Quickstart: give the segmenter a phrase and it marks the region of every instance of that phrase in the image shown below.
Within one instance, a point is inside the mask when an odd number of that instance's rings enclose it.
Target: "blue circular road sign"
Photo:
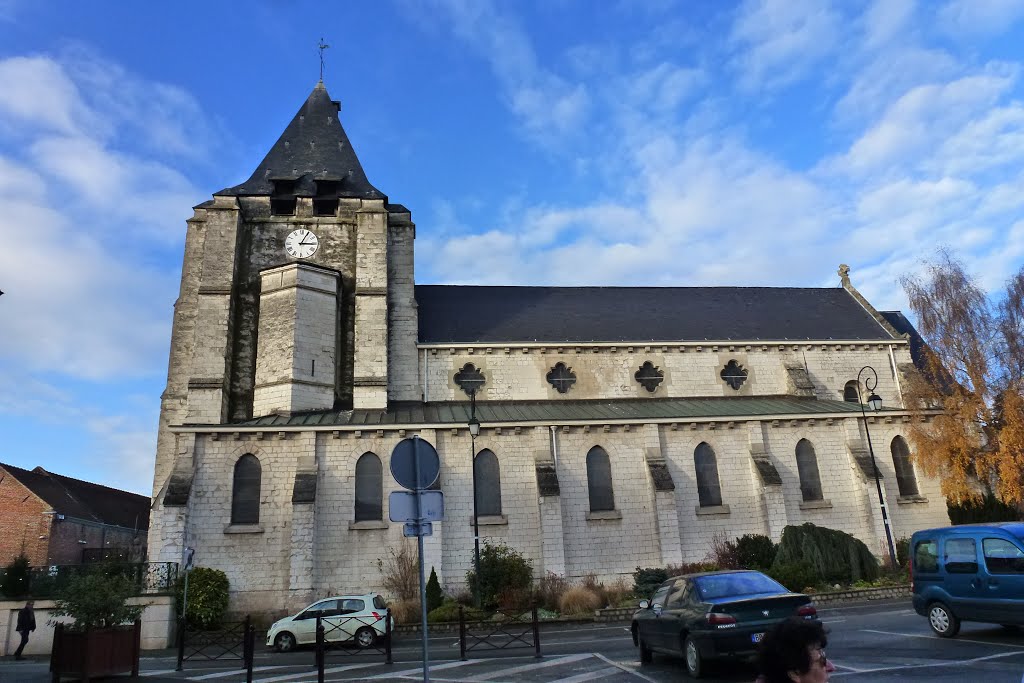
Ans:
[[[440,463],[439,456],[433,445],[426,441],[418,438],[405,438],[397,444],[392,452],[390,460],[390,468],[394,478],[401,486],[411,490],[426,489],[438,479]]]

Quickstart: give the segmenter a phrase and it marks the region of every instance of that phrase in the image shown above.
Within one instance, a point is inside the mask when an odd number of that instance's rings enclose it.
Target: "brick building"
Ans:
[[[149,521],[150,501],[147,497],[48,472],[39,466],[31,471],[0,463],[0,565],[6,565],[24,551],[32,566],[76,564],[109,557],[140,561],[145,558]]]
[[[389,455],[399,441],[416,433],[437,447],[442,463],[438,484],[446,498],[446,519],[426,541],[427,560],[449,589],[460,589],[472,557],[473,481],[477,480],[481,536],[513,546],[532,560],[537,575],[618,577],[636,568],[703,559],[715,535],[766,534],[778,539],[785,525],[808,522],[849,531],[881,555],[887,548],[866,437],[869,428],[896,537],[949,521],[937,481],[916,475],[904,435],[910,416],[902,404],[905,374],[913,371],[908,322],[897,312],[880,313],[856,291],[844,266],[836,288],[474,287],[414,284],[411,212],[370,185],[339,120],[340,107],[320,83],[248,181],[215,193],[188,221],[180,295],[175,305],[167,387],[163,396],[155,470],[150,556],[153,561],[179,561],[184,545],[196,548],[196,563],[228,572],[235,610],[287,611],[320,595],[381,589],[377,560],[403,541],[401,525],[388,523],[387,494],[398,488],[389,473]],[[858,396],[872,388],[885,399],[885,409],[862,420]],[[857,383],[865,365],[877,370],[877,387]],[[474,441],[468,426],[473,411],[483,427]]]

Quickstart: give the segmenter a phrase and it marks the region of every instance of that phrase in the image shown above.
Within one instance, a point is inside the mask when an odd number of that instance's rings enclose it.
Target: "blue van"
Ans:
[[[945,527],[918,531],[911,537],[911,570],[913,602],[916,613],[927,617],[934,632],[941,637],[953,637],[958,633],[961,621],[996,623],[1008,628],[1024,625],[1024,522],[1006,522]]]

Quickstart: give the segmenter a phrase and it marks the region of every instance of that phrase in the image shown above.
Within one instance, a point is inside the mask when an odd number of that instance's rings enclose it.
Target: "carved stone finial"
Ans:
[[[849,275],[850,267],[846,264],[840,264],[837,272],[841,279],[842,285],[847,288],[851,284]]]

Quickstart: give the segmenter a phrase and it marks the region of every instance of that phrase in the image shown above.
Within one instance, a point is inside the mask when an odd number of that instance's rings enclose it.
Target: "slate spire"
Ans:
[[[248,196],[265,196],[287,194],[295,196],[326,196],[356,198],[384,198],[383,194],[370,184],[339,120],[340,102],[332,101],[322,81],[317,83],[305,102],[277,141],[249,179],[242,184],[219,191],[217,195]]]

